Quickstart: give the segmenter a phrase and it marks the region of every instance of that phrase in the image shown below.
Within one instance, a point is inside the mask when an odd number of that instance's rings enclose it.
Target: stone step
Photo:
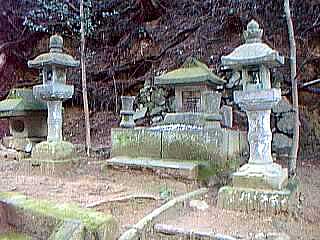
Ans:
[[[198,172],[200,164],[195,162],[189,162],[167,161],[159,159],[140,158],[120,157],[113,157],[107,161],[107,166],[118,167],[122,168],[123,167],[127,168],[140,169],[149,169],[156,172],[163,176],[171,176],[179,178],[189,179],[190,180],[197,179],[198,175]]]

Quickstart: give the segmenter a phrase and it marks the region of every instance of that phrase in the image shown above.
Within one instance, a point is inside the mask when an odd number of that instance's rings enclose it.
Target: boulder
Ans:
[[[273,135],[272,144],[272,150],[277,153],[280,154],[289,154],[292,144],[292,139],[285,135],[280,133],[276,133]]]
[[[294,121],[294,114],[293,112],[289,112],[281,115],[281,117],[277,118],[276,123],[276,127],[278,131],[282,133],[291,136],[293,133],[295,119]]]

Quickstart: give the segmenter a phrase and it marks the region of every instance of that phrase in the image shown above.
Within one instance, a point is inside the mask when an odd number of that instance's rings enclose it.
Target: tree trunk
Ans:
[[[293,142],[290,154],[288,166],[289,170],[289,177],[294,177],[296,174],[296,165],[298,152],[299,142],[299,130],[300,124],[299,117],[298,94],[297,82],[296,75],[297,70],[296,57],[296,45],[294,35],[294,30],[290,10],[290,5],[289,0],[284,0],[284,8],[288,29],[289,42],[290,50],[290,70],[291,74],[290,74],[292,85],[292,96],[293,108],[295,117],[293,133]]]
[[[85,31],[84,26],[85,22],[83,0],[81,0],[80,5],[80,10],[81,30],[81,66],[82,86],[83,98],[84,110],[85,118],[86,138],[86,146],[87,154],[89,157],[90,153],[91,145],[90,126],[89,113],[88,100],[87,93],[86,76],[85,55]]]

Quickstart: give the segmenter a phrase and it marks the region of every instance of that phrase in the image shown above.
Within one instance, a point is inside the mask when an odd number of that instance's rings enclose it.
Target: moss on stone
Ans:
[[[74,158],[74,147],[72,143],[64,141],[56,142],[51,142],[45,141],[36,145],[33,151],[32,152],[32,159],[37,160],[40,162],[43,161],[53,161],[57,160],[58,161],[69,160],[73,158]]]
[[[12,233],[6,233],[4,234],[0,234],[0,240],[32,240],[32,238],[24,234]]]
[[[30,199],[18,193],[0,193],[0,200],[8,204],[11,204],[15,207],[22,209],[23,211],[30,212],[35,215],[39,215],[47,217],[52,217],[62,222],[69,220],[78,220],[85,226],[87,230],[92,231],[98,231],[102,227],[110,227],[110,230],[114,230],[118,228],[118,226],[114,218],[110,215],[106,215],[89,209],[85,209],[81,208],[75,204],[57,204],[44,200],[36,200]]]

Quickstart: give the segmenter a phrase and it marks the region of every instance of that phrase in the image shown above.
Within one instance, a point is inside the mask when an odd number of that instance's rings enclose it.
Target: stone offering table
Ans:
[[[62,101],[63,101],[72,97],[74,91],[74,87],[66,84],[66,68],[79,66],[79,61],[77,61],[70,55],[63,53],[63,38],[57,35],[55,35],[50,38],[50,52],[43,54],[28,62],[28,66],[33,68],[42,69],[43,85],[38,85],[33,88],[33,92],[35,96],[43,101],[47,102],[48,112],[48,133],[47,140],[36,145],[32,152],[32,161],[42,163],[50,163],[54,164],[61,163],[68,163],[75,159],[74,156],[74,148],[72,143],[63,141],[62,132]]]
[[[232,177],[233,186],[227,186],[220,189],[218,197],[218,206],[224,208],[246,210],[265,211],[273,213],[282,212],[287,212],[290,207],[296,187],[296,183],[292,183],[288,184],[288,173],[286,168],[282,168],[279,164],[274,163],[271,152],[272,133],[270,127],[270,120],[271,108],[281,100],[281,89],[271,88],[270,73],[269,69],[276,66],[284,63],[284,58],[277,52],[261,41],[263,30],[259,28],[258,23],[252,20],[248,25],[244,35],[246,39],[246,43],[240,46],[227,56],[222,57],[222,61],[223,65],[236,71],[241,72],[243,91],[234,91],[234,100],[247,115],[249,127],[248,138],[250,149],[250,156],[248,162],[234,173]]]

